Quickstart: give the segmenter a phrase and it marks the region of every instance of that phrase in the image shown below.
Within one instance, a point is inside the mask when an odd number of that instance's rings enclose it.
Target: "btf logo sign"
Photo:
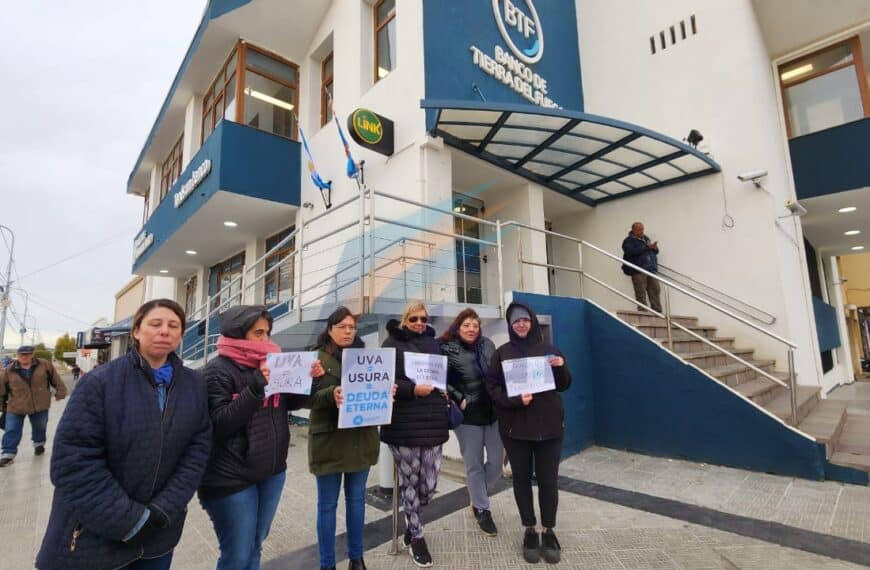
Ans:
[[[523,62],[527,64],[537,63],[543,57],[544,41],[540,20],[532,0],[517,0],[521,4],[525,4],[527,11],[520,9],[513,0],[492,0],[494,16],[500,32],[510,50]]]

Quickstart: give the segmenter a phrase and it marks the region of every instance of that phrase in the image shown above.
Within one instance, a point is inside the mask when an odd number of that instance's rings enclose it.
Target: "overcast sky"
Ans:
[[[75,333],[101,317],[113,321],[114,295],[131,277],[132,239],[141,226],[142,199],[125,194],[127,179],[202,16],[206,0],[149,0],[145,1],[91,0],[64,2],[52,0],[4,3],[0,31],[5,43],[0,51],[0,109],[0,225],[8,226],[15,234],[13,282],[30,294],[27,323],[50,346],[63,332]],[[6,347],[19,345],[18,331],[25,306],[24,296],[14,289],[12,295],[14,314],[7,314]],[[4,283],[9,250],[0,239],[0,284]]]

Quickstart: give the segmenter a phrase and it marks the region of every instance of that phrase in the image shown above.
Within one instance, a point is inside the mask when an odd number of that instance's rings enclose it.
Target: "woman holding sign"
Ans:
[[[492,360],[491,373],[487,387],[496,408],[500,432],[512,469],[514,495],[525,531],[523,543],[523,555],[526,561],[532,563],[538,562],[542,553],[546,562],[555,563],[560,560],[560,545],[553,530],[555,526],[558,501],[558,470],[564,430],[564,409],[559,392],[567,390],[571,383],[571,377],[563,356],[557,348],[543,340],[542,331],[535,313],[528,307],[519,303],[511,303],[506,312],[510,341],[498,348]],[[532,477],[533,471],[537,478],[541,519],[543,530],[539,539],[533,502]]]
[[[204,372],[208,388],[208,400],[214,439],[207,469],[198,492],[201,504],[213,522],[221,550],[217,570],[257,570],[260,566],[261,545],[268,535],[283,490],[290,435],[288,420],[289,411],[306,405],[309,397],[284,394],[264,395],[269,373],[265,365],[266,354],[281,352],[280,347],[271,341],[272,315],[262,306],[235,306],[221,314],[221,335],[217,342],[219,356],[209,362]],[[312,377],[324,374],[318,361],[311,368]]]
[[[432,559],[424,538],[420,507],[427,504],[434,494],[440,469],[442,444],[449,438],[446,393],[429,383],[418,383],[406,373],[405,360],[415,354],[440,355],[440,347],[433,328],[429,327],[427,310],[422,302],[414,301],[405,308],[400,321],[391,319],[386,326],[389,337],[382,346],[396,348],[396,379],[397,389],[391,424],[383,426],[380,439],[388,444],[398,468],[400,479],[400,489],[406,520],[404,541],[415,564],[421,567],[432,566]]]
[[[365,570],[366,566],[363,560],[363,534],[365,511],[365,488],[370,466],[377,464],[379,452],[378,428],[374,426],[338,429],[339,409],[344,402],[341,384],[343,350],[347,348],[364,348],[364,344],[356,334],[356,319],[347,307],[340,307],[328,317],[325,330],[318,339],[316,348],[325,373],[317,380],[316,391],[312,393],[308,448],[310,472],[316,476],[318,497],[317,531],[320,555],[320,568],[335,570],[336,509],[343,478],[345,493],[347,540],[350,570]]]
[[[491,490],[501,476],[502,470],[503,446],[499,433],[494,409],[486,388],[486,375],[496,348],[491,340],[481,335],[480,318],[472,308],[466,308],[458,314],[444,335],[440,338],[442,351],[448,358],[448,392],[464,414],[463,423],[455,428],[467,474],[467,485],[471,500],[473,513],[482,532],[489,536],[497,535],[497,528],[491,516],[489,496]]]

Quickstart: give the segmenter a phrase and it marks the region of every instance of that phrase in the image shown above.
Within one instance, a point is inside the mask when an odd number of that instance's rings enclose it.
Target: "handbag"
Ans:
[[[448,399],[448,425],[449,429],[454,429],[463,423],[464,419],[464,415],[458,404],[456,404],[452,399]]]

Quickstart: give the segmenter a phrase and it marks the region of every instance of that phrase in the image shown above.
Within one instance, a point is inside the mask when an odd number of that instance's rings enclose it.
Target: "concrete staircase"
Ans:
[[[827,459],[832,463],[870,472],[870,416],[848,416],[846,402],[820,398],[820,387],[797,386],[798,428],[826,446]],[[791,420],[790,394],[788,390],[681,330],[672,328],[673,352],[682,359],[693,364],[721,382],[786,422]],[[697,318],[686,316],[671,316],[672,320],[787,383],[787,374],[775,371],[775,360],[755,359],[753,349],[734,348],[734,338],[716,336],[716,327],[700,325]],[[665,320],[647,312],[629,311],[617,311],[617,317],[667,348],[667,328]]]

